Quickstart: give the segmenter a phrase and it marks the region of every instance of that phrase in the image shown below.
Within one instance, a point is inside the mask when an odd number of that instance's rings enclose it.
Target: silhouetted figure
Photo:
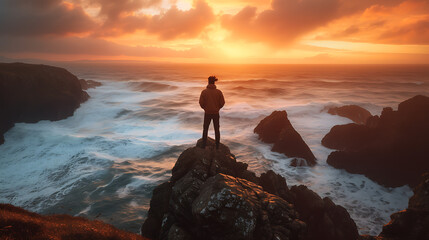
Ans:
[[[216,89],[215,81],[219,80],[214,76],[210,76],[208,79],[208,84],[206,88],[201,93],[199,101],[200,106],[204,109],[205,113],[204,115],[203,134],[202,138],[203,140],[203,148],[205,148],[207,140],[208,130],[211,120],[213,120],[213,122],[215,133],[216,149],[218,149],[220,141],[219,118],[219,110],[224,106],[225,102],[224,97],[222,93],[219,89]]]

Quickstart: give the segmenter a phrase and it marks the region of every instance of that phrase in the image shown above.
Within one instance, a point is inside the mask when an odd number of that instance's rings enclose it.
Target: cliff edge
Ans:
[[[0,144],[4,143],[4,138],[3,134],[11,128],[17,123],[23,122],[28,123],[34,123],[43,120],[49,120],[54,121],[63,119],[73,115],[74,111],[84,102],[89,98],[88,94],[83,90],[78,78],[66,70],[62,68],[44,65],[29,64],[21,63],[0,63]]]

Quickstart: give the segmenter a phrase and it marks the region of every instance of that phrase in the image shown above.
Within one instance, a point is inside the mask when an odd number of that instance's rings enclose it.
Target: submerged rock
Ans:
[[[328,109],[328,113],[333,115],[337,115],[351,119],[353,121],[358,124],[366,124],[368,118],[369,118],[373,115],[367,110],[359,106],[355,105],[344,105],[346,106],[336,107],[332,107]]]
[[[287,117],[287,111],[274,111],[272,114],[266,117],[262,120],[260,122],[254,130],[254,132],[258,134],[261,141],[268,143],[274,143],[272,150],[276,152],[282,153],[289,157],[296,157],[305,159],[307,161],[307,165],[312,166],[316,164],[316,159],[314,155],[308,146],[304,141],[299,133],[295,130],[290,122]]]
[[[429,97],[419,95],[400,103],[397,112],[390,108],[384,108],[380,117],[373,117],[369,118],[366,125],[348,124],[346,125],[334,126],[328,134],[322,139],[322,144],[327,147],[339,150],[330,154],[327,160],[328,164],[338,168],[344,169],[352,173],[358,173],[363,174],[375,181],[386,186],[395,187],[407,184],[414,187],[419,181],[419,176],[425,172],[429,171]]]
[[[213,139],[209,139],[206,149],[201,148],[201,140],[193,147],[186,150],[180,155],[173,169],[170,181],[162,184],[155,189],[151,200],[149,214],[142,226],[142,235],[155,239],[291,239],[357,239],[358,235],[356,226],[345,209],[332,203],[329,199],[322,200],[317,194],[303,186],[293,187],[290,191],[285,179],[271,170],[258,177],[252,172],[247,170],[247,164],[237,162],[227,146],[221,144],[219,150],[215,150]]]
[[[49,120],[54,121],[63,119],[73,115],[74,111],[85,101],[89,98],[88,94],[82,90],[79,80],[72,74],[65,69],[51,66],[30,64],[18,63],[0,63],[0,144],[4,141],[3,134],[12,127],[16,123],[22,122],[33,123],[43,120]]]
[[[45,216],[37,214],[9,204],[0,204],[0,239],[65,239],[117,240],[147,240],[147,239],[139,235],[121,230],[100,221],[93,221],[80,217],[75,217],[67,215],[51,215]]]
[[[88,90],[86,89],[94,88],[98,87],[102,85],[100,82],[92,80],[79,79],[80,84],[83,90]]]

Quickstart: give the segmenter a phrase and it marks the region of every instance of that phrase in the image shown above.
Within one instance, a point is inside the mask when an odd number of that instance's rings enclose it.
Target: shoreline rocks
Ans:
[[[62,68],[44,65],[40,65],[20,63],[0,63],[0,109],[1,113],[0,120],[0,145],[4,142],[4,133],[13,127],[14,123],[24,122],[29,123],[34,123],[43,120],[49,120],[54,121],[63,119],[73,115],[74,111],[84,102],[90,97],[85,91],[83,91],[78,78],[66,70]]]
[[[79,80],[82,90],[86,90],[91,88],[95,88],[103,85],[101,84],[103,83],[101,83],[97,81],[91,80],[79,79]]]
[[[429,239],[429,171],[423,175],[420,183],[413,189],[414,195],[409,200],[408,208],[399,212],[393,213],[391,216],[391,221],[383,226],[382,232],[377,237],[369,236],[365,236],[361,239],[374,240],[400,240],[404,239],[423,240]]]
[[[380,117],[374,116],[369,118],[366,125],[350,124],[334,126],[330,131],[322,140],[322,145],[339,151],[332,152],[328,157],[327,163],[337,168],[344,169],[351,173],[365,174],[369,178],[383,185],[390,187],[397,187],[407,184],[413,187],[419,183],[419,176],[425,172],[429,171],[429,163],[428,159],[429,153],[429,97],[418,95],[399,104],[397,112],[390,107],[384,108]]]
[[[316,164],[316,159],[314,155],[308,146],[304,141],[299,133],[295,130],[290,122],[287,117],[287,111],[275,111],[271,114],[260,121],[260,122],[254,130],[254,133],[258,134],[260,140],[266,143],[273,143],[272,151],[273,151],[285,154],[288,157],[293,157],[302,158],[306,160],[307,165],[312,166]]]
[[[344,105],[346,106],[336,107],[331,107],[328,109],[328,113],[332,115],[337,115],[351,119],[353,121],[358,124],[366,124],[366,122],[372,115],[369,111],[359,106],[355,105]]]
[[[198,141],[197,146],[186,149],[179,157],[172,171],[172,178],[154,189],[148,216],[141,229],[143,236],[154,239],[306,239],[358,239],[359,235],[355,223],[344,208],[335,204],[328,198],[322,199],[314,192],[303,186],[294,186],[289,190],[285,179],[272,171],[265,172],[259,177],[247,170],[247,164],[238,162],[227,146],[221,144],[220,149],[216,152],[213,139],[208,139],[208,145],[205,150],[200,147],[201,140]]]

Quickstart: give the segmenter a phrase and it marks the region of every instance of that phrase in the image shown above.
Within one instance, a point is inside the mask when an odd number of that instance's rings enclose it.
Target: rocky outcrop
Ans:
[[[338,126],[334,126],[331,130],[322,140],[322,144],[327,147],[339,150],[331,153],[327,159],[327,163],[337,168],[345,169],[349,172],[363,174],[377,182],[386,186],[395,187],[407,184],[414,187],[419,181],[419,176],[425,172],[429,171],[429,163],[428,159],[429,153],[429,97],[419,95],[400,103],[397,112],[390,108],[384,108],[380,117],[374,116],[369,118],[366,125],[349,124]]]
[[[322,199],[315,193],[304,186],[295,186],[289,189],[285,179],[272,171],[265,172],[258,178],[254,173],[247,170],[247,164],[237,162],[234,156],[226,146],[221,144],[219,150],[215,150],[214,141],[210,138],[206,149],[200,148],[201,140],[193,147],[186,150],[180,155],[172,171],[172,176],[169,181],[158,186],[153,192],[148,217],[142,226],[142,235],[154,239],[287,239],[358,239],[357,227],[345,209],[333,203],[328,198]]]
[[[322,139],[322,145],[329,148],[334,149],[348,151],[356,151],[364,149],[370,144],[375,134],[372,129],[364,125],[351,123],[349,124],[341,125],[337,125],[331,128],[330,132]]]
[[[328,113],[333,115],[337,115],[351,119],[353,121],[358,124],[366,124],[367,119],[371,117],[372,115],[369,111],[359,106],[355,105],[344,105],[346,106],[336,107],[332,107],[328,109]]]
[[[85,90],[92,88],[94,88],[98,87],[102,85],[100,82],[92,80],[79,79],[80,84],[82,89]]]
[[[9,204],[0,204],[0,239],[62,239],[66,240],[68,239],[115,240],[145,240],[146,238],[136,234],[117,229],[111,225],[98,221],[93,221],[80,217],[74,217],[67,215],[53,215],[45,216],[37,214]]]
[[[266,117],[262,120],[260,122],[254,130],[254,132],[258,134],[261,141],[268,143],[273,143],[272,151],[282,153],[289,157],[293,157],[302,158],[306,160],[307,164],[311,166],[316,164],[316,159],[314,155],[308,146],[304,141],[300,135],[293,127],[287,117],[287,111],[274,111],[272,114]]]
[[[307,235],[306,239],[310,239],[314,240],[319,239],[333,239],[337,240],[344,239],[358,239],[359,236],[355,222],[350,217],[348,212],[344,207],[334,204],[331,199],[326,197],[322,199],[318,194],[308,189],[306,186],[301,185],[299,186],[292,186],[290,190],[293,194],[294,198],[293,202],[295,207],[299,213],[301,218],[308,226]]]
[[[15,124],[20,122],[33,123],[42,120],[49,120],[53,121],[63,119],[72,115],[82,102],[86,101],[89,97],[87,93],[82,90],[79,80],[73,74],[62,68],[43,65],[39,65],[19,63],[0,63],[0,144],[4,142],[3,134]]]
[[[414,194],[409,201],[408,208],[404,210],[391,215],[391,221],[384,226],[382,231],[377,237],[365,236],[364,239],[379,240],[401,240],[406,239],[421,240],[425,240],[429,239],[429,173],[423,174],[423,181],[413,189]]]

